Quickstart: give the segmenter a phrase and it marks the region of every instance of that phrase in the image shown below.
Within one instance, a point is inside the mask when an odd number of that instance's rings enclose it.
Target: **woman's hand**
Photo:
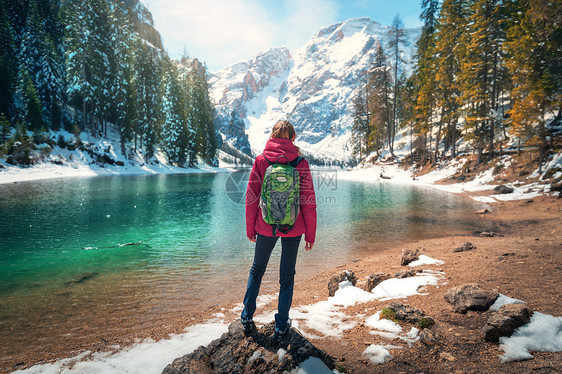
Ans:
[[[256,243],[256,236],[249,238],[249,241],[253,243]]]
[[[312,250],[312,249],[314,245],[314,243],[306,242],[305,243],[305,251],[307,251]]]

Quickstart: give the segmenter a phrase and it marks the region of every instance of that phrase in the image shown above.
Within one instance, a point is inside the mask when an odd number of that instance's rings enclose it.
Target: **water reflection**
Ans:
[[[100,334],[142,323],[149,324],[199,308],[202,304],[233,297],[233,291],[242,293],[253,254],[253,245],[246,239],[244,206],[233,201],[224,190],[228,174],[118,176],[46,181],[0,185],[0,279],[0,340],[16,344],[12,348],[35,344],[33,337],[61,334]],[[415,187],[338,181],[337,185],[317,183],[318,213],[317,241],[313,251],[299,254],[297,273],[308,274],[328,268],[396,243],[454,232],[470,233],[479,222],[467,220],[475,205],[457,196]],[[263,284],[275,284],[280,251],[275,250]],[[98,274],[82,282],[70,282],[92,273]],[[141,245],[116,247],[117,243],[140,242]],[[108,322],[117,320],[123,323],[109,327]]]

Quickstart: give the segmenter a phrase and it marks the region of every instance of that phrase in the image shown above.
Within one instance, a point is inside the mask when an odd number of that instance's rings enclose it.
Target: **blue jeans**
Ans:
[[[278,301],[278,313],[275,314],[275,327],[280,330],[288,328],[289,311],[292,303],[296,260],[301,236],[295,237],[281,237],[282,249],[280,267],[280,278],[279,276],[280,289]],[[262,278],[266,270],[269,259],[273,249],[279,237],[270,237],[258,234],[256,242],[254,259],[252,267],[250,271],[246,293],[243,302],[245,306],[241,315],[242,319],[252,319],[256,309],[256,300],[258,296]]]

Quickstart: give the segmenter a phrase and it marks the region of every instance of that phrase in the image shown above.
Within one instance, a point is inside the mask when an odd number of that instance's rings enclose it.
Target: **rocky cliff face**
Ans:
[[[122,0],[123,2],[124,9],[133,13],[134,27],[143,39],[158,49],[163,51],[163,47],[160,33],[155,29],[152,15],[148,9],[138,0]]]
[[[273,125],[278,119],[288,119],[296,128],[298,135],[297,142],[302,149],[317,156],[332,159],[344,159],[349,157],[351,150],[348,144],[352,122],[351,111],[351,98],[361,85],[362,80],[374,57],[376,45],[380,42],[385,48],[388,41],[386,36],[388,28],[367,18],[359,18],[329,26],[322,29],[292,57],[286,48],[276,48],[260,54],[251,61],[232,65],[212,75],[210,82],[219,114],[219,130],[228,143],[248,144],[253,153],[261,152]],[[412,41],[404,56],[407,61],[411,59],[414,42]],[[419,30],[408,30],[413,40],[418,37]],[[229,138],[234,131],[236,138]]]
[[[292,59],[288,49],[284,48],[274,48],[259,54],[252,60],[232,65],[212,75],[209,82],[211,86],[214,100],[217,105],[218,130],[224,141],[247,154],[252,154],[248,137],[246,133],[248,110],[248,103],[262,92],[289,69],[292,64]]]

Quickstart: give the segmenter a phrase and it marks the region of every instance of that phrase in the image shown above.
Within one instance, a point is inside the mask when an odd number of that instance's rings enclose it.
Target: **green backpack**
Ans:
[[[299,155],[296,159],[285,164],[279,163],[279,160],[282,156],[288,160],[283,154],[273,163],[263,156],[269,164],[264,176],[260,196],[260,205],[264,221],[272,226],[272,235],[275,236],[278,231],[286,234],[292,229],[295,223],[299,212],[300,200],[300,177],[296,167],[304,158]]]

